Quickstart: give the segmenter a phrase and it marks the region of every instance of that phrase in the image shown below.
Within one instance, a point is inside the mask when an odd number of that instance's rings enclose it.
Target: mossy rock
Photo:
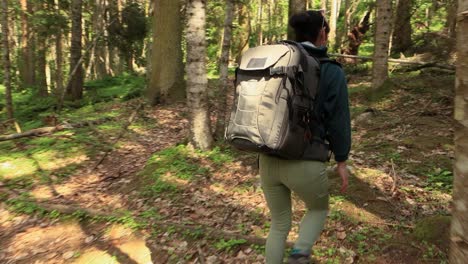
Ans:
[[[436,245],[443,250],[447,250],[449,246],[450,225],[451,221],[451,216],[438,215],[436,216],[432,216],[419,220],[416,224],[415,228],[413,232],[415,238],[421,241],[425,241]]]

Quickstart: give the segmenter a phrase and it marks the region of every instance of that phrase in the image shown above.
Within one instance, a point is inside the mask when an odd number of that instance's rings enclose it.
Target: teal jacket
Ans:
[[[345,74],[340,65],[331,62],[321,64],[321,72],[319,90],[315,108],[315,115],[319,118],[322,125],[318,130],[322,139],[326,139],[329,143],[330,150],[332,151],[337,162],[346,161],[348,158],[351,146],[351,128],[348,93],[347,84]],[[319,58],[328,58],[326,47],[318,48],[307,43],[301,43],[310,55]]]

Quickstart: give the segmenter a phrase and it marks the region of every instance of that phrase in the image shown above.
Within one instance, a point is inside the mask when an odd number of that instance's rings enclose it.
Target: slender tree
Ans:
[[[55,62],[56,66],[55,77],[55,87],[56,95],[59,96],[63,93],[64,86],[63,83],[63,72],[64,74],[63,65],[63,31],[62,27],[58,27],[57,33],[56,31],[55,34]],[[54,0],[55,8],[56,15],[59,16],[60,14],[60,4],[59,0]]]
[[[36,40],[37,40],[36,44],[37,52],[36,57],[37,59],[36,72],[38,95],[45,98],[48,94],[48,86],[46,73],[48,44],[47,41],[49,35],[49,31],[47,27],[43,24],[38,23],[36,26]],[[36,10],[40,10],[44,12],[47,8],[46,3],[40,2],[36,2]],[[47,16],[41,16],[41,19],[47,19]]]
[[[289,10],[288,15],[289,18],[293,15],[302,11],[305,11],[307,6],[307,1],[305,0],[289,0]],[[288,24],[288,39],[295,39],[294,31]]]
[[[187,61],[186,65],[187,79],[187,102],[188,106],[191,111],[190,121],[191,143],[197,148],[204,150],[210,149],[213,142],[210,125],[210,117],[208,111],[207,82],[206,65],[206,51],[205,28],[206,21],[205,4],[205,0],[189,0],[187,7],[188,20],[187,23]]]
[[[392,47],[393,52],[404,52],[412,46],[412,42],[411,35],[412,35],[411,16],[413,0],[398,0],[395,19],[394,20],[394,32],[397,32],[397,34],[393,34]]]
[[[329,20],[330,30],[328,40],[329,38],[329,46],[331,47],[335,47],[336,40],[337,36],[336,29],[337,31],[337,26],[339,11],[339,0],[332,0],[331,3],[331,11]]]
[[[236,33],[236,39],[234,40],[233,47],[234,51],[236,51],[232,53],[235,54],[236,61],[239,61],[242,53],[249,48],[249,40],[252,32],[251,28],[250,19],[249,9],[245,1],[236,1],[237,13],[237,17],[238,27]]]
[[[184,77],[184,68],[182,58],[181,38],[182,34],[182,26],[180,10],[182,2],[179,0],[156,0],[154,3],[153,30],[153,40],[151,56],[151,70],[148,88],[148,96],[150,101],[153,105],[159,102],[164,102],[169,99],[178,100],[184,99],[186,95]]]
[[[455,87],[455,119],[459,125],[455,128],[455,160],[454,169],[453,214],[451,229],[451,240],[450,263],[455,264],[464,264],[468,258],[468,161],[468,100],[467,96],[468,92],[468,45],[465,44],[468,42],[468,1],[464,0],[459,0],[458,16],[457,44],[458,56]]]
[[[13,110],[11,82],[11,68],[9,44],[9,29],[8,6],[8,0],[1,0],[1,24],[2,32],[3,68],[4,82],[6,99],[7,119],[13,119],[14,115],[13,114]]]
[[[218,138],[222,137],[225,128],[227,97],[227,88],[229,84],[228,74],[229,58],[229,54],[231,43],[232,34],[233,18],[233,13],[234,9],[233,0],[226,0],[225,18],[224,25],[224,34],[223,39],[222,50],[220,60],[220,66],[219,68],[221,85],[222,89],[219,98],[218,108],[219,112],[215,129],[215,133]]]
[[[448,33],[450,37],[455,38],[456,34],[456,30],[457,18],[456,14],[457,10],[457,6],[458,4],[457,0],[448,0],[447,3],[447,10],[446,25]]]
[[[71,18],[72,22],[71,35],[70,62],[70,79],[68,83],[67,90],[67,95],[70,100],[78,100],[82,98],[83,90],[83,79],[82,54],[82,0],[73,0],[71,7]]]
[[[377,9],[376,16],[376,24],[375,33],[373,63],[372,85],[373,89],[377,89],[385,82],[388,77],[388,61],[389,45],[392,21],[392,4],[391,0],[379,0],[376,5]]]
[[[31,29],[31,25],[29,17],[32,13],[32,5],[30,1],[24,0],[20,0],[21,12],[21,37],[20,41],[21,49],[21,62],[19,66],[21,83],[21,87],[33,87],[35,84],[34,57],[33,42],[33,34]]]

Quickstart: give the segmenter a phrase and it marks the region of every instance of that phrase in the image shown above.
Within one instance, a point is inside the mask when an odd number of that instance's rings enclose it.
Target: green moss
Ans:
[[[413,233],[416,239],[434,244],[447,248],[449,243],[449,239],[451,216],[437,215],[436,216],[432,216],[419,220],[416,224]]]

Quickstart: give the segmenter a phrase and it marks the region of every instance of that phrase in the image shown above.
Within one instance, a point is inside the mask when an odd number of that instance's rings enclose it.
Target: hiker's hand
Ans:
[[[340,190],[342,193],[346,192],[346,190],[348,186],[348,181],[349,175],[348,170],[346,164],[346,162],[338,162],[337,165],[337,169],[336,169],[339,176],[341,177],[342,181],[342,185]]]

